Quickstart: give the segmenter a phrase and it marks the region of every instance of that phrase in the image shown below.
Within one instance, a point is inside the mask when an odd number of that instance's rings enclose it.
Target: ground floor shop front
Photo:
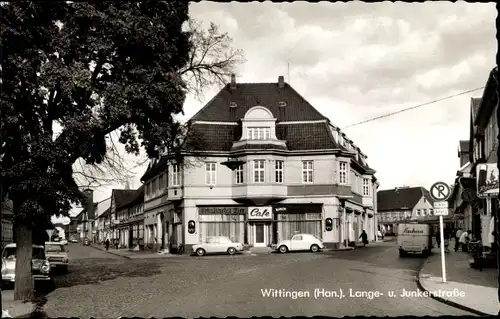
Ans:
[[[353,210],[352,205],[339,203],[335,205],[326,205],[319,203],[310,203],[306,204],[280,204],[265,206],[196,206],[197,213],[195,218],[187,221],[188,225],[187,230],[188,235],[194,235],[186,243],[186,247],[205,241],[207,237],[216,236],[225,236],[236,242],[240,242],[247,246],[260,247],[268,247],[290,238],[295,234],[302,233],[311,234],[321,239],[327,248],[337,248],[341,246],[347,246],[358,241],[363,229],[368,235],[368,240],[373,241],[376,237],[376,226],[373,211],[364,209],[359,205],[359,209]],[[193,227],[189,228],[189,222]]]

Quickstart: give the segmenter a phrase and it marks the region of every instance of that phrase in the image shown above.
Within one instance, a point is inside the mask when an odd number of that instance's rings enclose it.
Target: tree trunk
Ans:
[[[34,283],[32,277],[32,252],[33,248],[32,243],[32,231],[26,223],[16,220],[14,221],[15,234],[15,242],[17,247],[16,252],[15,279],[14,300],[32,300],[34,297]]]

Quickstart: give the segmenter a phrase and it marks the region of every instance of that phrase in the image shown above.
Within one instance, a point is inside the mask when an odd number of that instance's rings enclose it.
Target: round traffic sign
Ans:
[[[448,199],[451,194],[449,185],[443,182],[436,182],[431,186],[430,191],[430,196],[436,201],[444,201]]]

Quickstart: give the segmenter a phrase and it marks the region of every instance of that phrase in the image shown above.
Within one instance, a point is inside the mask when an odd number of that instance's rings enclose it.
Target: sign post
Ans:
[[[442,182],[437,182],[431,186],[430,193],[431,197],[436,201],[434,204],[434,215],[439,216],[439,220],[441,249],[442,277],[443,283],[446,283],[446,272],[444,234],[444,225],[443,216],[447,216],[449,211],[448,206],[448,202],[446,201],[449,197],[451,193],[450,188],[446,183]]]

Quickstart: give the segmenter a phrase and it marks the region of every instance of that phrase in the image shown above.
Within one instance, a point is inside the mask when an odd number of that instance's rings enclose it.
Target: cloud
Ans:
[[[208,24],[211,20],[234,39],[233,46],[244,50],[247,62],[238,68],[239,82],[275,82],[279,75],[285,75],[295,89],[335,124],[341,127],[479,87],[484,86],[490,71],[494,65],[497,49],[495,21],[496,13],[494,4],[434,2],[418,3],[388,2],[368,4],[360,2],[316,3],[297,2],[291,3],[226,3],[200,2],[190,4],[190,15]],[[459,164],[456,152],[458,140],[467,139],[469,134],[470,98],[483,95],[480,90],[382,119],[346,129],[346,133],[368,156],[369,163],[376,171],[383,188],[391,188],[403,184],[428,186],[437,180],[452,181]],[[185,104],[185,120],[195,114],[219,89],[207,90],[203,103],[189,97]],[[95,196],[101,200],[109,196],[111,188],[123,188],[120,184],[97,191]],[[146,168],[138,168],[133,187],[140,187],[139,179]]]

